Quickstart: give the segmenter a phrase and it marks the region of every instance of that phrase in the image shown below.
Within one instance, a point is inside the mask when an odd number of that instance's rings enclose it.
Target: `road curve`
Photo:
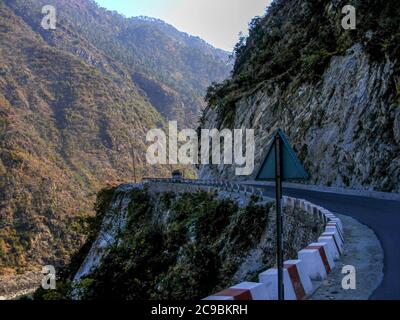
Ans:
[[[392,300],[400,300],[400,201],[383,200],[365,197],[312,191],[290,188],[283,188],[283,194],[287,196],[304,199],[321,206],[333,212],[350,216],[371,228],[376,234],[382,245],[384,252],[384,278],[382,282],[372,295],[370,299],[377,300],[387,299]],[[274,187],[256,185],[256,187],[264,189],[265,195],[274,198],[275,194]]]

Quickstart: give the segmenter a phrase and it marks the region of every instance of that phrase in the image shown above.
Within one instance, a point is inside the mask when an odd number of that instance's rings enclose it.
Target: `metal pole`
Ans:
[[[134,177],[134,181],[135,185],[137,183],[136,172],[136,167],[135,154],[134,149],[132,143],[131,145],[131,154],[133,169]]]
[[[284,295],[283,272],[283,218],[281,210],[282,188],[282,166],[281,159],[282,161],[281,152],[281,138],[278,132],[275,137],[275,178],[276,200],[276,214],[277,236],[277,256],[278,278],[278,300],[284,300]]]

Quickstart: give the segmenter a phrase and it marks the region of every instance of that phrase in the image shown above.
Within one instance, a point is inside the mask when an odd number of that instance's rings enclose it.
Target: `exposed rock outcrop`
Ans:
[[[83,258],[77,272],[72,267],[70,276],[62,279],[58,295],[70,299],[117,299],[130,300],[161,299],[198,299],[237,282],[254,280],[258,274],[275,264],[275,240],[276,228],[273,201],[265,201],[227,192],[207,192],[196,186],[162,183],[150,183],[146,187],[130,185],[125,185],[107,192],[110,196],[107,201],[99,199],[105,211],[98,216],[102,217],[101,225],[87,255],[78,254]],[[316,240],[324,226],[299,208],[285,208],[286,217],[285,230],[285,258],[294,257],[299,249]]]
[[[387,54],[383,60],[373,60],[363,44],[357,42],[341,54],[333,54],[318,81],[303,81],[301,77],[292,76],[285,86],[276,78],[266,79],[244,93],[240,93],[240,85],[237,90],[232,89],[252,68],[239,60],[235,63],[244,65],[243,69],[235,72],[232,78],[211,101],[203,116],[203,128],[255,129],[256,142],[255,171],[251,177],[235,177],[239,179],[251,179],[255,177],[257,170],[264,158],[271,134],[278,127],[284,130],[309,174],[311,184],[391,192],[400,192],[400,111],[396,88],[398,67],[396,58]],[[234,166],[200,166],[200,177],[232,179],[235,175]],[[260,47],[251,48],[254,35],[248,39],[246,56],[240,59],[249,59],[249,63],[265,53]],[[271,14],[259,25],[267,30],[271,27],[275,12]],[[215,102],[223,102],[236,94],[238,96],[232,105],[222,106]],[[282,6],[296,5],[296,1],[277,1]],[[284,20],[289,22],[292,17],[290,13]],[[273,59],[280,59],[278,51]],[[262,34],[268,31],[257,31]]]

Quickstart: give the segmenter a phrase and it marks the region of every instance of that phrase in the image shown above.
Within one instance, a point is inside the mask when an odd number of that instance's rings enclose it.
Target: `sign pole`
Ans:
[[[284,300],[284,249],[284,228],[284,214],[282,211],[282,182],[290,180],[307,179],[308,176],[303,166],[298,159],[295,152],[289,143],[285,135],[281,129],[277,129],[271,137],[272,142],[269,147],[264,160],[257,174],[256,180],[261,181],[270,181],[275,180],[276,202],[276,251],[278,275],[278,300]]]
[[[283,252],[283,217],[281,209],[282,189],[282,159],[281,138],[279,133],[276,133],[275,138],[275,179],[276,201],[276,218],[277,240],[277,256],[278,278],[278,300],[284,300],[284,295],[283,272],[283,259],[284,261]]]

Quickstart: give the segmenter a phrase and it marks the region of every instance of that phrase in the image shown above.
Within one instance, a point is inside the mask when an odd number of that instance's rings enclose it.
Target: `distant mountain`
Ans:
[[[115,12],[108,11],[98,6],[94,1],[86,0],[56,0],[52,1],[40,0],[10,0],[5,3],[18,15],[39,35],[51,46],[73,54],[111,77],[116,73],[130,78],[143,94],[164,117],[192,125],[196,123],[201,109],[204,105],[203,99],[205,91],[211,82],[224,80],[228,75],[231,69],[228,53],[214,48],[201,39],[180,32],[173,27],[160,20],[146,17],[126,18]],[[40,27],[40,22],[43,17],[41,10],[42,6],[51,4],[57,9],[57,30],[50,32]]]
[[[145,133],[151,128],[165,126],[166,119],[177,119],[182,126],[194,125],[202,107],[205,89],[211,82],[221,80],[229,74],[228,53],[213,48],[200,39],[189,36],[158,20],[146,18],[126,18],[98,7],[93,1],[61,0],[48,1],[0,0],[0,273],[10,267],[24,270],[45,263],[63,264],[82,241],[93,210],[94,194],[105,185],[133,179],[132,153],[136,161],[139,176],[168,174],[167,168],[145,166]],[[43,6],[49,4],[57,7],[57,29],[52,31],[41,28]]]

